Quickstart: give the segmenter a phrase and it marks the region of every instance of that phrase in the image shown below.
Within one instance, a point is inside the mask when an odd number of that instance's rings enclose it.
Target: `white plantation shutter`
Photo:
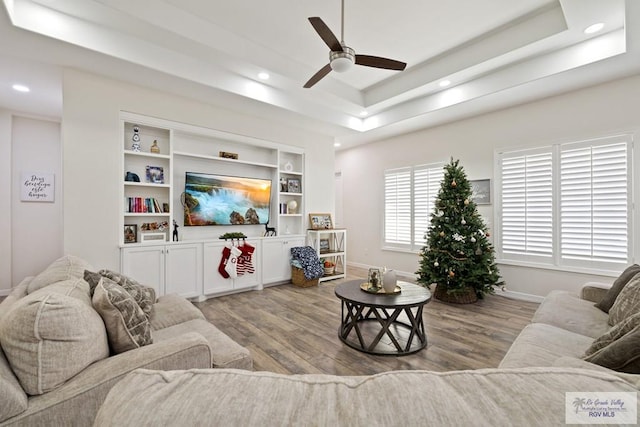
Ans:
[[[571,145],[562,148],[560,155],[561,206],[560,211],[560,254],[565,263],[580,265],[582,261],[588,261],[590,265],[601,263],[617,263],[626,264],[628,260],[629,200],[628,169],[628,145],[625,141],[614,143],[607,142],[603,144]]]
[[[430,217],[435,205],[435,200],[440,189],[442,180],[444,176],[444,171],[443,167],[433,167],[424,166],[414,168],[414,244],[418,246],[424,246],[426,243],[425,235],[430,223]]]
[[[385,212],[384,229],[385,243],[399,245],[411,245],[411,168],[404,168],[385,171]]]
[[[428,228],[435,201],[444,175],[443,164],[433,164],[390,170],[386,170],[384,178],[385,182],[384,197],[385,204],[384,233],[384,246],[396,247],[415,251],[425,245],[424,235]]]
[[[632,185],[631,166],[632,138],[628,134],[569,144],[559,144],[548,148],[499,154],[499,238],[497,243],[499,256],[504,260],[527,261],[558,266],[591,268],[601,270],[619,271],[633,259],[630,237],[632,232]]]
[[[550,148],[539,153],[507,155],[502,158],[501,173],[501,195],[502,205],[501,229],[502,252],[535,257],[551,257],[553,250],[553,201],[552,152]]]

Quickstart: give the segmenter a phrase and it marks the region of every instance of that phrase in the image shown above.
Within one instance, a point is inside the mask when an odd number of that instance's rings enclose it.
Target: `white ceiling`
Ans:
[[[328,63],[328,49],[306,18],[319,15],[340,40],[340,0],[204,1],[200,0],[3,0],[6,9],[0,15],[0,106],[37,115],[60,117],[62,112],[61,67],[72,67],[214,103],[277,121],[284,121],[335,137],[344,148],[629,75],[640,73],[640,2],[633,0],[406,0],[399,2],[376,0],[345,0],[345,42],[358,53],[387,57],[409,63],[406,71],[400,72],[357,66],[342,74],[332,72],[311,89],[302,89],[303,84],[318,70]],[[587,36],[582,30],[597,21],[605,24],[603,31]],[[32,87],[28,94],[14,92],[9,87],[18,81]],[[267,72],[271,77],[265,81],[258,79],[259,72]],[[445,78],[452,82],[446,89],[438,85]]]

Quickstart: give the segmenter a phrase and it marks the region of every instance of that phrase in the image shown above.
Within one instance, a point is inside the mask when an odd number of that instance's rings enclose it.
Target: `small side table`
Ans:
[[[428,289],[414,284],[399,281],[398,285],[401,289],[401,293],[388,295],[368,293],[359,288],[363,281],[359,279],[346,282],[336,286],[335,293],[342,302],[342,311],[339,338],[347,345],[355,349],[369,354],[386,355],[405,355],[414,353],[427,346],[427,339],[422,315],[424,305],[431,300],[431,294]]]

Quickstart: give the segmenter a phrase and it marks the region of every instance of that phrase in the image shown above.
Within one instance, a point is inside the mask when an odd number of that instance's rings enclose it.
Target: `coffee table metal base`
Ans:
[[[342,319],[339,334],[341,341],[353,348],[370,354],[383,355],[405,355],[415,353],[428,345],[423,320],[423,306],[389,308],[379,307],[372,307],[362,303],[342,300]],[[386,336],[391,342],[386,346],[382,341]]]

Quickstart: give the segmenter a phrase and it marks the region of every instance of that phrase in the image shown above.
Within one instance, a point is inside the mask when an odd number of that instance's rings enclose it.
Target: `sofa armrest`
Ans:
[[[600,302],[604,297],[612,285],[610,284],[595,282],[587,282],[582,286],[580,294],[581,299],[582,299],[596,303]]]
[[[112,356],[94,363],[59,388],[39,396],[34,396],[29,399],[29,406],[27,410],[14,418],[7,420],[9,424],[13,423],[29,425],[92,425],[96,414],[111,388],[128,373],[139,368],[158,370],[180,370],[196,368],[211,368],[211,356],[208,341],[200,334],[191,332],[184,335]]]

